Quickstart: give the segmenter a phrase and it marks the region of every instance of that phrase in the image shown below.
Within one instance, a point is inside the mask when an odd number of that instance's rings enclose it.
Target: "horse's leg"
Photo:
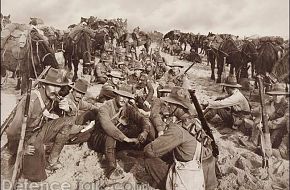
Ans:
[[[208,58],[209,63],[210,61],[211,67],[211,79],[214,80],[215,80],[215,71],[214,73],[215,69],[215,60],[213,55],[211,53],[209,57]]]
[[[255,74],[255,65],[253,61],[251,61],[251,77],[254,78]]]
[[[221,77],[223,72],[224,64],[224,57],[220,55],[218,55],[217,58],[217,64],[218,72],[217,70],[218,77],[216,81],[216,83],[221,83]]]
[[[17,79],[17,83],[15,89],[16,90],[20,90],[21,88],[21,77],[18,77]]]
[[[73,60],[74,70],[74,75],[72,80],[73,80],[74,83],[78,77],[77,75],[78,71],[78,66],[79,60],[76,56]]]

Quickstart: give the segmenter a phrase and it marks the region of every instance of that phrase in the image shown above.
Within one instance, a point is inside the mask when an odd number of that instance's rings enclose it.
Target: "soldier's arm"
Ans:
[[[126,137],[113,123],[109,114],[109,110],[104,106],[101,106],[98,113],[100,123],[102,128],[104,129],[107,135],[112,137],[117,140],[123,142]]]
[[[79,110],[84,110],[85,111],[94,109],[98,109],[99,108],[95,105],[84,100],[82,100],[80,101]]]
[[[146,97],[145,101],[150,102],[151,102],[152,99],[154,94],[154,89],[153,85],[152,85],[150,80],[148,80],[147,83],[148,93]]]
[[[171,126],[169,126],[168,130],[165,131],[164,134],[155,139],[154,141],[145,146],[144,151],[146,157],[160,157],[171,151],[183,142],[183,134],[180,128],[174,124],[171,124]]]
[[[159,99],[155,99],[152,105],[150,116],[150,119],[153,125],[157,131],[157,132],[164,131],[166,127],[166,124],[163,122],[160,112],[162,104],[162,101]]]
[[[240,100],[239,94],[234,94],[229,97],[222,100],[220,100],[209,102],[209,104],[208,108],[212,108],[216,109],[230,107],[236,105],[238,105]]]
[[[148,118],[141,114],[141,112],[136,108],[129,104],[127,104],[125,108],[125,111],[126,117],[128,120],[133,122],[138,125],[142,127],[143,131],[144,132],[149,133],[151,123],[150,125],[150,123],[149,118]]]

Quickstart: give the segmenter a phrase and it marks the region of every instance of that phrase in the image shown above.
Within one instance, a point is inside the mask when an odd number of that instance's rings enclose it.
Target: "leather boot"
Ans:
[[[123,172],[115,168],[117,168],[117,167],[115,151],[116,145],[116,140],[111,137],[107,137],[105,145],[105,151],[106,165],[105,174],[108,179],[112,179],[116,180],[121,179],[124,177]]]

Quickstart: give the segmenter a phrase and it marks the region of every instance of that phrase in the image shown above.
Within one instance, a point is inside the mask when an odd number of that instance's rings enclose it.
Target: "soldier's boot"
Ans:
[[[53,171],[54,171],[61,168],[62,166],[60,162],[58,160],[61,152],[65,144],[68,140],[69,138],[69,134],[67,130],[62,130],[57,135],[55,139],[55,141],[51,150],[51,152],[48,159],[48,165],[46,169]]]
[[[121,179],[124,178],[124,175],[122,170],[118,170],[117,167],[116,157],[115,153],[116,145],[116,140],[111,137],[107,137],[105,145],[105,154],[106,162],[105,175],[108,179],[115,180]]]

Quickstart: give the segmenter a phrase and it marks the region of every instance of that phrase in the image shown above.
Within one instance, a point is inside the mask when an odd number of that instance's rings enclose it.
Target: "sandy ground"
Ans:
[[[262,157],[254,153],[254,147],[247,146],[242,142],[248,139],[240,132],[221,127],[214,129],[214,136],[218,144],[220,152],[218,161],[222,176],[219,180],[219,184],[218,189],[225,190],[229,190],[236,189],[240,190],[253,189],[260,190],[264,189],[268,190],[289,189],[289,161],[283,160],[279,160],[273,157],[270,162],[271,168],[271,175],[269,179],[265,179],[265,170],[262,169]],[[116,182],[108,181],[104,179],[103,172],[99,160],[99,156],[94,152],[88,149],[86,144],[81,146],[75,145],[65,146],[61,154],[60,162],[65,166],[49,176],[45,182],[51,183],[55,182],[60,183],[69,183],[71,189],[154,189],[147,184],[151,179],[145,172],[142,156],[138,156],[138,152],[134,152],[134,157],[131,151],[123,151],[118,154],[118,165],[126,171],[126,176],[124,180]],[[222,90],[221,86],[210,80],[210,66],[207,65],[205,56],[203,59],[203,63],[194,65],[192,69],[188,72],[190,78],[193,83],[193,87],[196,91],[197,98],[202,102],[216,97],[222,95]],[[15,83],[13,79],[9,79],[7,85],[1,89],[1,124],[16,104],[16,93],[13,88]],[[92,85],[89,89],[89,96],[96,96],[100,89],[100,85]],[[191,64],[189,62],[181,61],[166,54],[162,54],[169,60],[180,62],[185,65],[185,68]],[[3,137],[1,144],[5,139]]]

